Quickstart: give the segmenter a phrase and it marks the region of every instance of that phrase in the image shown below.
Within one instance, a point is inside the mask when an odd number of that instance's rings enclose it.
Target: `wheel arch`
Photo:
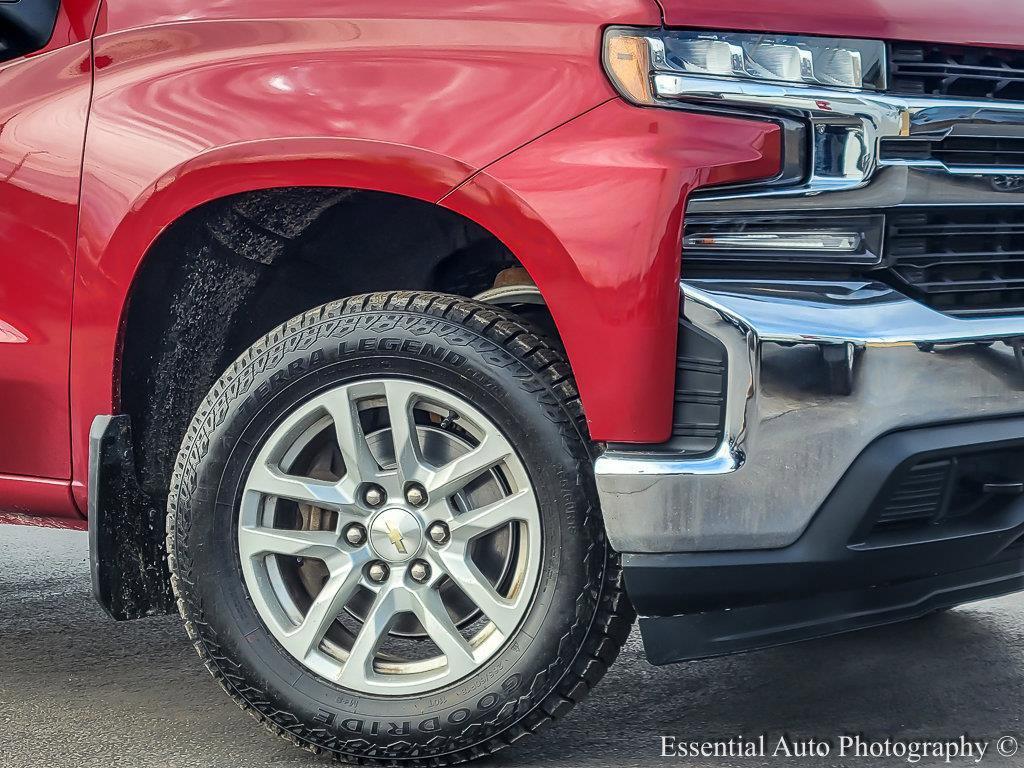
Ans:
[[[201,208],[233,195],[279,189],[318,187],[375,192],[434,205],[474,173],[474,169],[453,158],[416,147],[362,139],[293,137],[244,142],[209,149],[170,169],[145,187],[134,199],[121,201],[116,211],[84,195],[73,318],[72,375],[72,412],[73,492],[81,509],[87,506],[89,430],[96,414],[119,413],[123,356],[130,306],[141,272],[166,232]]]
[[[521,268],[515,278],[536,284],[534,274],[552,275],[552,247],[542,248],[543,264],[527,250],[523,260],[487,227],[461,212],[436,204],[466,169],[428,153],[370,142],[346,142],[350,154],[325,161],[305,148],[301,156],[264,159],[237,146],[199,158],[151,185],[119,227],[137,248],[145,244],[121,299],[113,350],[111,412],[129,414],[136,440],[145,442],[148,425],[140,417],[147,400],[168,409],[181,408],[169,437],[151,445],[149,453],[164,457],[155,475],[145,450],[135,453],[142,488],[152,494],[164,487],[192,405],[197,405],[208,379],[228,365],[253,339],[294,315],[333,298],[375,290],[433,290],[471,297],[491,287],[495,276],[504,269]],[[352,233],[356,214],[345,216],[345,206],[367,212],[365,232],[388,230],[388,240],[394,240],[395,219],[409,218],[422,239],[422,253],[415,254],[370,233],[359,246],[388,266],[386,276],[354,254],[331,253],[317,229],[331,216],[339,222],[326,225],[340,234]],[[205,357],[190,342],[214,338],[221,331],[219,358],[205,360],[205,367],[194,360],[154,355],[154,342],[186,351],[193,358]],[[168,323],[180,318],[179,312],[203,325],[201,339],[189,336],[167,340]],[[183,406],[169,389],[156,397],[145,382],[181,376],[178,395],[192,382]],[[281,309],[242,329],[246,316],[267,293],[281,300],[271,302]],[[557,339],[559,335],[537,286],[543,301],[532,315]],[[327,271],[336,264],[339,271],[360,265],[360,278],[346,283]],[[216,231],[213,242],[195,241],[197,226]],[[111,240],[112,259],[130,253],[115,235]],[[293,263],[264,253],[291,248]],[[187,281],[185,303],[175,304],[174,292]],[[358,151],[371,143],[377,156],[369,158]],[[259,221],[258,216],[280,214],[283,221]],[[416,173],[409,173],[409,158],[420,158]],[[504,211],[513,218],[524,216],[524,208]],[[302,296],[301,280],[317,284]],[[564,250],[559,260],[575,267]],[[276,280],[290,287],[275,293]],[[220,259],[226,249],[238,258]],[[296,222],[285,221],[295,209]]]

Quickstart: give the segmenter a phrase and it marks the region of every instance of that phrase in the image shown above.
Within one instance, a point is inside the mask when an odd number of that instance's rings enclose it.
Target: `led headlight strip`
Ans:
[[[712,251],[799,251],[838,253],[855,253],[860,247],[864,237],[861,233],[825,230],[816,230],[804,232],[776,232],[772,231],[758,232],[713,233],[701,232],[687,234],[683,241],[683,248],[696,248]]]
[[[874,91],[885,90],[885,45],[880,41],[778,35],[612,28],[605,35],[605,64],[609,74],[621,92],[636,103],[654,105],[658,95],[651,83],[651,72],[700,75],[769,83],[783,83]]]

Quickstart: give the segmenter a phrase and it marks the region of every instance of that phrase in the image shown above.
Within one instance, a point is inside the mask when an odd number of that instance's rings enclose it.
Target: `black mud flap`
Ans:
[[[90,434],[89,500],[89,538],[93,594],[107,614],[120,621],[173,612],[174,602],[166,560],[164,529],[165,511],[139,487],[135,471],[130,418],[126,415],[95,417]]]

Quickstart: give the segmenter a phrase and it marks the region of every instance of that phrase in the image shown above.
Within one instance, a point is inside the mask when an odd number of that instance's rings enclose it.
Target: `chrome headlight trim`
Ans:
[[[906,101],[868,92],[731,80],[714,77],[654,73],[653,88],[661,103],[666,106],[703,105],[803,118],[811,122],[811,170],[804,191],[816,192],[854,188],[866,183],[877,167],[879,142],[882,137],[910,135],[910,108]]]

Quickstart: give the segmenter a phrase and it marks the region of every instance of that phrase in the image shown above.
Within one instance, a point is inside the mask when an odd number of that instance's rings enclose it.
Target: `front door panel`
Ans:
[[[24,475],[62,479],[70,478],[68,369],[71,305],[81,164],[92,77],[90,55],[91,14],[85,13],[94,2],[65,0],[53,37],[46,50],[0,64],[0,475]]]

